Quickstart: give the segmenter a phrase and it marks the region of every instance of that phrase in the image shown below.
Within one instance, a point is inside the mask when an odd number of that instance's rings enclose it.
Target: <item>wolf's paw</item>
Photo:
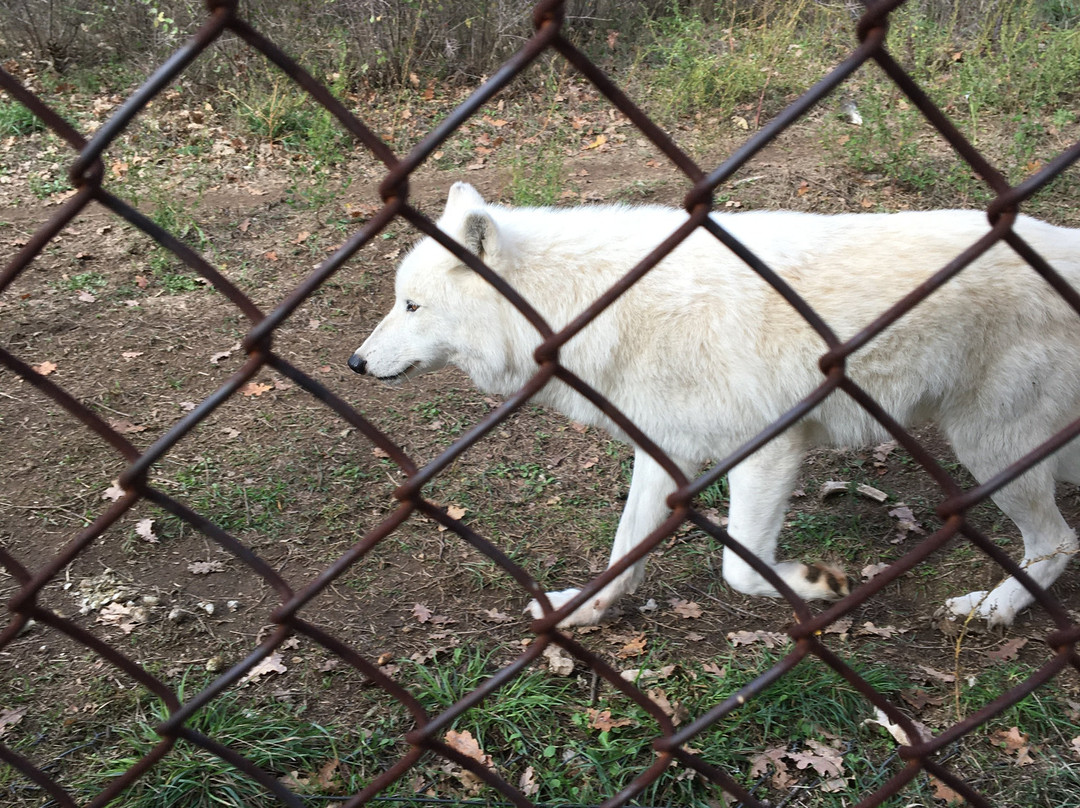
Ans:
[[[836,600],[848,595],[850,591],[849,583],[847,575],[841,567],[821,563],[803,565],[803,575],[806,585],[806,592],[800,594],[809,599]]]
[[[599,599],[595,599],[590,603],[586,603],[561,621],[558,625],[559,628],[568,628],[576,626],[596,625],[603,616],[606,609],[601,607]],[[562,591],[545,593],[554,610],[558,609],[580,593],[580,589],[567,589]],[[539,602],[534,599],[527,606],[525,611],[531,614],[533,618],[539,619],[543,616],[544,612]]]
[[[942,611],[945,617],[952,619],[965,619],[972,614],[977,618],[984,620],[990,628],[1011,626],[1018,610],[1007,603],[1000,603],[994,592],[982,591],[972,592],[966,595],[948,599]]]

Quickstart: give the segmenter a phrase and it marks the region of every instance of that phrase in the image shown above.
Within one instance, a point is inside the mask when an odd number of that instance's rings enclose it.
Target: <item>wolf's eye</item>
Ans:
[[[416,303],[408,299],[405,304],[406,311],[411,313],[416,311],[421,307]]]

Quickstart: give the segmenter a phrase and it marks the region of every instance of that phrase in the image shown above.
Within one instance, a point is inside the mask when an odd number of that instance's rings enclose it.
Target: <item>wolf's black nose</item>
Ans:
[[[357,373],[362,374],[366,373],[366,361],[357,354],[355,352],[348,360],[348,367]]]

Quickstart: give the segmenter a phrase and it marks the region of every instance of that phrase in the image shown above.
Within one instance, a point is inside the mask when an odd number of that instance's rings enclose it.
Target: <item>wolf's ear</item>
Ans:
[[[472,211],[465,216],[462,244],[473,253],[488,263],[495,257],[499,250],[499,233],[495,222],[487,211]]]
[[[448,195],[444,213],[456,210],[465,210],[485,207],[486,203],[480,193],[471,185],[465,182],[457,182],[452,185]]]

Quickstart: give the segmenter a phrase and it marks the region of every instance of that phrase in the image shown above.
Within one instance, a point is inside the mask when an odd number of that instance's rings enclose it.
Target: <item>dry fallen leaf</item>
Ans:
[[[865,635],[882,636],[880,637],[890,638],[896,634],[901,633],[905,633],[907,629],[898,629],[893,626],[879,627],[868,621],[858,628],[855,633],[860,636]]]
[[[631,639],[615,654],[619,659],[625,659],[630,657],[639,656],[644,653],[646,642],[646,638],[644,632]]]
[[[481,619],[486,622],[503,623],[514,622],[516,618],[492,608],[492,609],[481,611]]]
[[[524,771],[519,780],[518,787],[524,796],[529,797],[536,795],[539,791],[540,786],[536,781],[534,768],[530,764]]]
[[[759,642],[763,643],[770,649],[790,643],[791,639],[788,635],[780,632],[768,632],[760,630],[754,631],[743,631],[729,632],[726,636],[733,646],[748,645]]]
[[[854,619],[848,616],[839,618],[831,623],[823,629],[823,634],[836,634],[845,637],[851,628]]]
[[[204,575],[216,572],[221,572],[225,569],[223,563],[218,560],[212,560],[208,561],[196,561],[189,563],[187,570],[194,574]]]
[[[149,427],[142,425],[137,425],[128,420],[122,419],[109,421],[109,425],[119,434],[132,434],[146,431]]]
[[[879,563],[865,566],[861,571],[861,573],[863,580],[870,580],[888,568],[891,565],[887,563]]]
[[[464,756],[472,759],[486,766],[490,766],[492,761],[491,757],[483,752],[478,742],[469,731],[448,730],[445,736],[445,740],[449,746]]]
[[[335,757],[321,766],[315,778],[317,783],[324,792],[331,793],[340,793],[342,790],[342,785],[337,776],[340,763],[339,759]]]
[[[279,652],[274,652],[255,666],[241,679],[241,683],[246,683],[272,673],[285,673],[288,669],[282,662],[282,656]]]
[[[153,530],[154,519],[146,518],[141,520],[136,524],[135,531],[137,535],[149,543],[158,543],[159,539]]]
[[[779,790],[787,790],[794,781],[784,760],[787,754],[787,748],[782,746],[768,749],[757,755],[751,760],[750,777],[758,778],[768,773],[770,764],[774,770],[771,780],[773,787]]]
[[[543,652],[543,657],[547,662],[549,670],[555,675],[564,676],[569,676],[573,671],[575,664],[575,659],[570,655],[560,646],[553,644],[545,648]]]
[[[896,440],[891,440],[878,445],[873,450],[873,455],[876,466],[883,466],[891,453],[897,448],[898,444]]]
[[[419,603],[415,603],[412,612],[413,616],[421,623],[425,623],[430,621],[433,613],[426,605]]]
[[[45,361],[37,365],[32,366],[32,369],[39,374],[46,376],[54,372],[58,368],[57,364],[50,361]]]
[[[693,619],[702,617],[703,611],[699,604],[695,602],[683,600],[684,599],[673,598],[669,602],[676,614],[685,619]]]
[[[130,634],[138,624],[145,623],[149,618],[148,612],[145,607],[119,603],[114,601],[103,606],[98,613],[97,623],[116,626],[125,634]]]
[[[932,696],[920,687],[912,691],[906,690],[901,690],[899,694],[901,698],[916,710],[922,710],[928,703],[939,707],[943,702],[943,698]]]
[[[843,765],[843,760],[838,750],[832,748],[813,739],[808,739],[804,741],[811,751],[787,752],[788,759],[795,763],[797,769],[804,769],[811,767],[822,777],[836,777],[842,773]]]
[[[889,515],[897,519],[897,535],[892,543],[897,543],[905,538],[909,532],[925,536],[925,532],[909,507],[903,503],[898,503],[896,507],[888,511]]]
[[[666,715],[672,720],[672,724],[676,726],[680,725],[689,715],[688,710],[679,702],[672,703],[666,693],[658,688],[647,690],[647,695],[661,710]]]
[[[452,519],[457,520],[461,520],[466,513],[468,509],[457,505],[449,505],[446,510],[446,514]],[[437,528],[439,532],[444,532],[448,529],[445,525],[439,524]]]
[[[606,709],[601,711],[594,708],[588,708],[585,713],[589,718],[588,726],[601,731],[609,731],[614,728],[634,725],[634,720],[627,718],[616,719],[612,718],[610,710]]]
[[[111,483],[109,488],[106,489],[101,496],[102,499],[106,499],[114,502],[124,496],[125,492],[121,487],[119,487],[118,479],[114,479]]]
[[[951,673],[946,673],[925,665],[919,664],[918,667],[931,677],[945,683],[952,683],[956,681],[956,676]]]
[[[643,684],[649,681],[654,681],[670,677],[676,669],[676,665],[672,664],[663,667],[658,671],[645,668],[638,668],[628,669],[620,671],[620,677],[625,680],[637,684]]]
[[[960,804],[964,803],[964,798],[957,792],[947,785],[942,781],[931,775],[930,782],[934,789],[933,797],[937,800],[944,801],[947,805]]]
[[[448,730],[444,738],[448,746],[464,756],[473,759],[489,769],[493,763],[490,755],[485,754],[474,737],[467,731]],[[471,772],[451,764],[448,771],[458,778],[471,794],[479,794],[483,782]]]
[[[1016,658],[1020,649],[1029,642],[1027,638],[1017,637],[1006,642],[998,648],[987,652],[987,657],[992,660],[1000,662]]]
[[[249,382],[240,388],[239,392],[246,397],[259,396],[272,389],[272,385],[261,383]]]
[[[9,728],[19,723],[28,711],[28,707],[23,707],[16,709],[8,709],[0,710],[0,738],[4,735]]]
[[[998,730],[991,735],[993,742],[1004,750],[1007,754],[1016,756],[1015,765],[1020,766],[1031,765],[1034,761],[1030,754],[1029,736],[1025,733],[1020,732],[1019,728],[1015,726],[1007,730]]]

